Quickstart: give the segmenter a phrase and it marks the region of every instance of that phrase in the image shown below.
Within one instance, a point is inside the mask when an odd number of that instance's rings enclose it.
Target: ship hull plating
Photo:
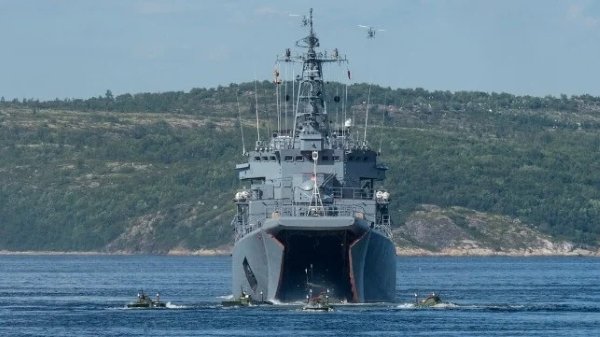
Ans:
[[[269,220],[261,227],[246,235],[236,243],[232,256],[233,294],[237,297],[243,291],[252,294],[253,298],[279,302],[296,302],[304,300],[309,288],[328,289],[335,300],[353,302],[371,302],[394,301],[396,277],[395,272],[395,249],[391,240],[377,230],[371,228],[366,221],[349,217],[290,217]]]

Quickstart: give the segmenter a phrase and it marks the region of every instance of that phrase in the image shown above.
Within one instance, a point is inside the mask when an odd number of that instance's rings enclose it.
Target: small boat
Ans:
[[[223,301],[222,300],[222,305],[225,306],[229,307],[236,306],[250,306],[252,302],[252,297],[248,294],[244,292],[242,292],[242,294],[239,298],[231,300]]]
[[[254,300],[251,295],[243,291],[242,291],[240,297],[232,300],[222,301],[222,306],[227,307],[244,307],[254,305],[272,305],[272,302],[266,301],[262,298],[262,291],[261,294],[261,300]]]
[[[307,296],[307,301],[306,305],[301,309],[304,311],[321,311],[325,312],[334,311],[334,307],[330,305],[329,298],[329,291],[328,289],[316,296],[311,295],[313,294],[312,288]]]
[[[418,296],[415,292],[415,306],[418,307],[431,307],[442,303],[442,301],[439,295],[435,293],[432,293],[424,299],[419,301]]]
[[[127,308],[165,308],[166,304],[160,301],[160,296],[157,292],[155,301],[152,299],[141,290],[138,293],[136,302],[127,303]]]

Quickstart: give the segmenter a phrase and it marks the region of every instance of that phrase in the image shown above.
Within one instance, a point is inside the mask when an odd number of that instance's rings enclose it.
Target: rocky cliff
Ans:
[[[435,205],[420,205],[420,207],[408,217],[406,222],[393,231],[398,255],[517,255],[521,256],[536,255],[595,255],[600,256],[600,250],[596,247],[587,247],[577,246],[570,242],[556,239],[522,223],[519,219],[479,212],[460,207],[441,208]]]

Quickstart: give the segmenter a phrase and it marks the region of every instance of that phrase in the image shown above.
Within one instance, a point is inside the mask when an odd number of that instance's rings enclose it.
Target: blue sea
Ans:
[[[230,297],[231,257],[159,256],[61,256],[2,255],[0,259],[0,336],[297,336],[600,336],[600,259],[579,257],[397,257],[397,299],[395,303],[337,305],[335,312],[303,312],[299,305],[281,305],[238,308],[222,307],[219,302]],[[169,302],[167,309],[126,309],[126,303],[135,300],[140,288],[153,295],[160,291],[161,300]],[[432,291],[440,294],[445,303],[432,308],[417,308],[412,304],[415,291],[424,296]]]

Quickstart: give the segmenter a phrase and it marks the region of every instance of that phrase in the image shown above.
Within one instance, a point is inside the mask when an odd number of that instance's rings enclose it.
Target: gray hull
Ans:
[[[267,220],[261,228],[256,229],[239,240],[234,247],[232,261],[233,293],[236,298],[244,291],[251,294],[253,298],[279,302],[295,302],[305,300],[308,288],[325,288],[329,290],[333,299],[357,303],[368,302],[394,301],[396,280],[395,269],[395,248],[391,240],[378,231],[371,228],[368,222],[350,217],[283,217]]]

